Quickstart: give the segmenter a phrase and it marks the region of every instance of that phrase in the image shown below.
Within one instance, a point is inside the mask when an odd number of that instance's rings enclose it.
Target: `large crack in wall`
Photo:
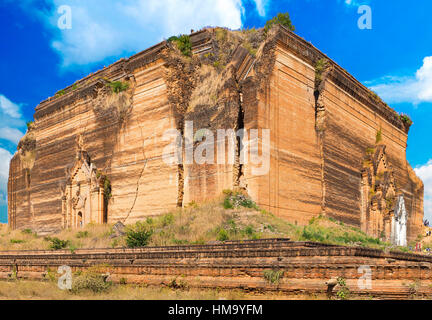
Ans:
[[[326,59],[321,59],[316,62],[315,69],[315,86],[314,90],[315,104],[315,126],[320,155],[321,163],[321,187],[322,191],[321,204],[321,214],[325,216],[326,214],[326,194],[325,171],[324,141],[325,132],[326,128],[326,110],[323,99],[322,93],[325,88],[326,81],[331,72],[332,68],[331,67]]]
[[[183,141],[185,137],[185,115],[189,105],[191,95],[196,83],[196,70],[199,65],[199,60],[195,57],[189,58],[182,56],[178,49],[171,44],[162,54],[162,56],[165,61],[165,75],[168,93],[168,100],[172,108],[176,129],[179,131]],[[183,207],[184,187],[184,166],[181,162],[178,166],[178,184],[177,207]]]

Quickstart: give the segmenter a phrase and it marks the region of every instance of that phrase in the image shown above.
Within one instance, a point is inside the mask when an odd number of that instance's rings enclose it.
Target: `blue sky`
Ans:
[[[425,183],[425,211],[428,218],[432,221],[432,127],[430,123],[432,115],[432,26],[430,22],[431,0],[417,0],[413,6],[405,0],[281,0],[134,0],[0,0],[0,132],[0,222],[7,222],[6,192],[9,160],[16,150],[16,144],[25,131],[25,123],[33,118],[34,109],[39,102],[79,79],[119,59],[140,51],[174,34],[189,33],[191,29],[197,30],[204,26],[225,26],[234,29],[240,28],[262,27],[268,19],[280,12],[289,12],[297,33],[329,56],[352,74],[360,81],[380,94],[382,98],[398,111],[409,114],[414,122],[410,132],[407,153],[407,158]],[[361,16],[358,12],[359,5],[369,5],[372,11],[372,30],[359,29],[357,22]],[[62,29],[58,28],[58,21],[64,12],[57,12],[62,5],[69,5],[72,13],[72,29]]]

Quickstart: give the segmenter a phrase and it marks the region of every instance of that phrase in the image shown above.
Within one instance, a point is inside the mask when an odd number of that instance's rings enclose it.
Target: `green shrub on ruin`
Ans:
[[[26,124],[27,130],[29,131],[33,129],[35,124],[34,125],[34,121],[27,121]]]
[[[259,239],[260,237],[258,233],[256,233],[252,225],[247,225],[243,231],[245,235],[246,235],[248,239],[255,240]]]
[[[217,236],[217,240],[220,241],[227,241],[229,238],[228,231],[223,228],[219,228],[219,230]]]
[[[323,73],[328,66],[328,60],[324,58],[320,58],[316,63],[315,68],[315,74],[317,79],[320,80],[321,80],[322,73]]]
[[[346,280],[344,278],[340,277],[338,277],[337,280],[338,286],[339,284],[339,289],[336,294],[337,298],[341,300],[345,300],[349,297],[350,291],[346,284]]]
[[[189,35],[182,35],[178,36],[173,36],[168,39],[168,43],[169,42],[175,43],[177,47],[184,56],[191,57],[192,55],[192,44]]]
[[[45,240],[49,242],[50,242],[50,249],[54,250],[58,250],[65,249],[70,243],[70,241],[68,240],[62,240],[56,237],[50,238],[52,237],[46,237]]]
[[[129,84],[128,82],[120,81],[115,81],[111,82],[108,82],[106,85],[110,87],[112,91],[112,92],[117,94],[121,92],[126,91],[128,88],[129,90]]]
[[[147,245],[149,241],[151,236],[153,235],[153,231],[147,224],[139,222],[138,222],[133,226],[128,228],[126,232],[125,239],[127,247],[132,248],[143,247]]]
[[[64,89],[61,89],[63,90],[58,90],[60,91],[56,92],[55,97],[59,97],[65,95],[66,93]]]
[[[295,31],[295,27],[292,24],[289,13],[278,13],[277,16],[273,17],[272,19],[267,21],[265,25],[264,30],[266,33],[275,25],[279,24],[283,26],[292,31]]]

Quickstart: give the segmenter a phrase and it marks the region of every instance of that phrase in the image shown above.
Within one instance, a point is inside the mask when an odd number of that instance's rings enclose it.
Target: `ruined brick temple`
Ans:
[[[123,59],[78,81],[37,106],[34,119],[11,161],[8,188],[8,205],[9,225],[13,228],[30,228],[40,233],[48,233],[64,228],[77,228],[88,223],[130,223],[196,201],[216,198],[225,189],[244,189],[260,207],[294,223],[306,224],[311,218],[322,214],[361,228],[365,233],[404,245],[421,233],[423,214],[423,184],[406,160],[407,136],[411,123],[409,119],[398,114],[352,76],[309,43],[281,26],[276,26],[267,33],[262,30],[230,31],[219,28],[209,28],[190,34],[190,53],[175,41],[165,41],[127,59]],[[251,165],[240,163],[236,151],[234,163],[218,164],[186,164],[168,165],[163,160],[163,149],[172,142],[163,137],[168,129],[176,129],[184,135],[186,121],[193,121],[194,129],[270,129],[270,170],[262,175],[253,175]]]

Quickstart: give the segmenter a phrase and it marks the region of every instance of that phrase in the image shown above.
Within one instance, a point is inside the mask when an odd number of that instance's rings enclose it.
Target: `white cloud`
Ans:
[[[6,97],[0,93],[0,140],[4,140],[17,144],[23,135],[23,133],[19,130],[25,126],[25,122],[22,117],[20,105],[15,103],[11,101]]]
[[[266,8],[269,2],[269,0],[253,0],[255,3],[257,11],[259,14],[259,15],[263,17],[266,16]]]
[[[11,101],[4,95],[0,94],[0,140],[4,140],[17,144],[23,135],[20,129],[25,127],[25,122],[23,118],[21,113],[21,109],[20,105],[15,103]]]
[[[13,118],[19,118],[21,117],[20,106],[12,102],[4,96],[5,95],[0,94],[0,111],[6,115],[7,115]]]
[[[7,184],[9,173],[9,164],[12,157],[12,154],[8,151],[2,148],[0,148],[0,205],[6,205],[7,203],[6,199],[7,193]]]
[[[0,194],[0,206],[6,206],[7,204],[7,195],[2,193],[1,191]]]
[[[423,180],[424,186],[425,197],[424,200],[425,214],[425,218],[429,220],[432,224],[432,158],[431,161],[430,159],[426,165],[420,166],[416,168],[415,169],[416,174]]]
[[[5,127],[0,127],[0,139],[8,140],[9,141],[15,144],[19,144],[18,143],[23,136],[24,134],[19,130],[15,128]]]
[[[51,11],[35,11],[35,7],[31,4],[36,0],[26,0],[23,8],[43,21],[47,29],[51,31],[52,37],[52,46],[62,57],[64,67],[79,66],[100,62],[109,57],[118,57],[140,51],[166,38],[183,33],[190,33],[191,29],[197,30],[205,26],[222,26],[234,29],[240,28],[242,24],[241,17],[243,8],[240,0],[186,0],[182,1],[174,0],[133,0],[127,1],[105,0],[102,6],[100,1],[77,0],[70,3],[72,15],[72,29],[59,30],[57,21],[61,16],[57,11],[60,6],[66,3],[62,0],[47,0],[52,6]],[[265,12],[265,0],[256,0],[258,11]]]
[[[432,102],[432,56],[424,57],[423,64],[420,69],[418,69],[415,75],[402,77],[398,76],[388,76],[372,81],[366,82],[370,89],[376,92],[388,103],[398,103],[407,102],[417,104],[423,102]]]
[[[358,7],[362,5],[367,5],[369,4],[371,0],[344,0],[344,3],[349,6],[354,6]]]

